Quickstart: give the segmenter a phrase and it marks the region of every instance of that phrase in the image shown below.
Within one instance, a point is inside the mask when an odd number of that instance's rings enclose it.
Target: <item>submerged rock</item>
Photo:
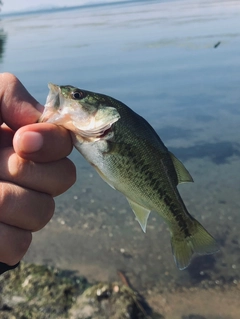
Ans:
[[[100,283],[90,286],[85,278],[78,276],[72,271],[59,270],[52,267],[28,264],[21,262],[20,266],[15,270],[7,272],[0,277],[0,319],[61,319],[65,318],[76,319],[135,319],[154,318],[148,316],[142,306],[142,301],[139,295],[126,285],[117,283]],[[163,318],[162,316],[154,317],[155,318]]]
[[[113,283],[109,284],[105,283],[100,283],[87,289],[82,295],[78,297],[76,302],[73,307],[70,311],[70,318],[73,319],[95,319],[93,318],[104,319],[108,318],[115,319],[123,319],[130,318],[135,319],[142,318],[141,311],[138,306],[138,298],[136,293],[130,288],[125,286],[118,283]]]
[[[28,264],[22,262],[18,268],[12,271],[8,271],[4,275],[0,276],[0,318],[5,319],[26,319],[67,318],[68,311],[76,300],[77,296],[81,294],[88,285],[88,284],[85,278],[78,276],[72,271],[62,271],[52,267],[43,266]]]

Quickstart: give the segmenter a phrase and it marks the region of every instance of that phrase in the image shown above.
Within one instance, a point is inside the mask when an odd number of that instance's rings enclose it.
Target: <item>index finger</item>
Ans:
[[[13,75],[9,73],[2,73],[0,76],[0,123],[6,123],[11,129],[16,130],[21,127],[28,124],[36,123],[41,114],[42,109],[43,111],[43,106],[38,103],[29,93],[25,88],[21,82]]]

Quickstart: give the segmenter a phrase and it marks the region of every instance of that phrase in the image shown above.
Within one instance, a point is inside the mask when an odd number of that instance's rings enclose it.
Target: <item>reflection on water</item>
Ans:
[[[77,270],[91,280],[115,280],[117,268],[126,272],[134,286],[144,292],[152,306],[165,308],[166,318],[181,318],[183,303],[175,295],[176,289],[191,287],[191,292],[183,291],[184,305],[194,310],[192,314],[199,312],[207,318],[240,318],[233,301],[237,294],[240,280],[240,244],[239,240],[240,206],[239,194],[240,190],[240,145],[239,77],[240,65],[240,3],[236,1],[180,1],[166,2],[142,2],[30,15],[7,17],[1,21],[8,38],[5,47],[4,60],[0,61],[1,70],[15,73],[35,97],[44,104],[48,91],[46,83],[69,84],[109,95],[121,100],[147,119],[160,135],[168,148],[182,160],[194,179],[194,184],[179,185],[179,189],[189,210],[216,238],[221,246],[221,251],[213,256],[197,257],[186,271],[181,272],[176,269],[171,253],[170,236],[160,217],[153,212],[150,216],[147,233],[143,234],[124,197],[105,184],[76,151],[70,154],[78,169],[78,179],[76,185],[57,199],[56,213],[51,223],[43,230],[35,235],[32,247],[26,257],[28,261],[53,264],[63,268]],[[228,289],[223,296],[228,306],[218,311],[221,306],[219,287]],[[154,299],[156,294],[163,294],[160,299]],[[201,287],[208,288],[203,295]],[[163,302],[167,297],[171,305]],[[213,46],[220,41],[218,48]]]
[[[233,143],[225,141],[220,142],[212,143],[207,143],[193,146],[186,148],[172,148],[171,151],[184,161],[188,160],[192,158],[200,158],[207,157],[216,164],[221,164],[226,163],[228,159],[229,160],[231,161],[231,157],[233,156],[237,156],[239,161],[240,153],[240,144],[238,143]]]

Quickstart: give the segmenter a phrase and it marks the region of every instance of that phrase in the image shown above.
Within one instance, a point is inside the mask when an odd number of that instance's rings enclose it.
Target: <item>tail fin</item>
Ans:
[[[182,236],[177,236],[178,234],[175,235],[173,231],[171,242],[172,246],[172,250],[177,267],[181,270],[185,269],[189,265],[193,255],[195,253],[202,255],[215,253],[219,250],[219,246],[215,240],[204,228],[197,220],[193,220],[193,224],[190,229],[191,236],[187,237]]]

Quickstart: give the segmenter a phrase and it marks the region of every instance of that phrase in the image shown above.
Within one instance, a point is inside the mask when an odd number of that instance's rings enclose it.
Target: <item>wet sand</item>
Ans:
[[[164,319],[236,319],[240,318],[240,308],[239,304],[240,296],[240,286],[233,286],[223,288],[225,289],[218,288],[205,290],[197,288],[192,288],[179,292],[167,292],[163,294],[157,294],[151,297],[147,297],[149,304],[155,311],[164,315]]]

